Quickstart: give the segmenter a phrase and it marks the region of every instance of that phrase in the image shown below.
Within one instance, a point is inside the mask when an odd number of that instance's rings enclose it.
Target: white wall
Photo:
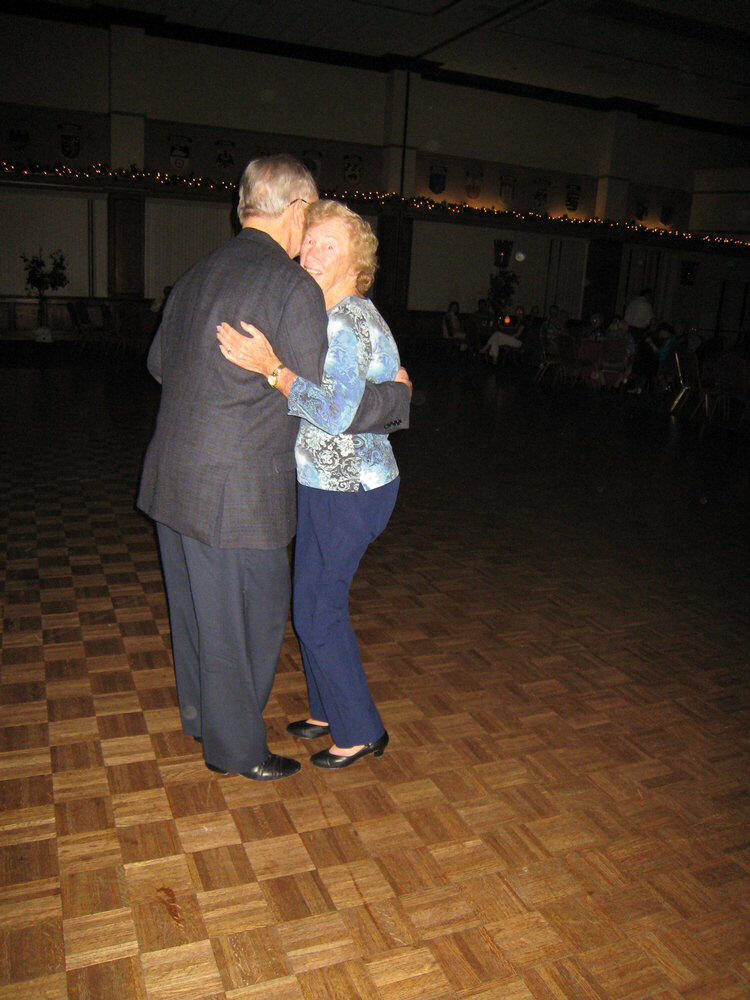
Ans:
[[[547,235],[439,222],[415,221],[413,234],[408,308],[415,310],[444,310],[452,299],[458,300],[462,311],[474,311],[478,298],[487,297],[490,277],[494,272],[494,240],[513,240],[513,253],[524,253],[524,261],[512,259],[510,267],[519,278],[513,302],[529,310],[536,305],[543,313],[550,304],[555,304],[577,319],[580,315],[587,256],[587,241],[579,239],[561,239]]]
[[[346,68],[146,36],[128,37],[134,57],[129,60],[127,51],[118,53],[113,101],[117,100],[117,110],[126,113],[145,113],[151,118],[179,121],[255,131],[319,137],[357,143],[382,143],[386,79],[384,74]]]
[[[144,250],[145,298],[159,298],[165,286],[172,284],[194,264],[232,236],[232,210],[229,205],[218,203],[185,202],[174,199],[147,199],[145,209],[145,246]]]
[[[597,174],[602,115],[597,112],[518,97],[412,78],[410,113],[409,144],[428,152],[442,152],[447,155],[472,157],[571,173]]]
[[[5,41],[0,47],[0,85],[3,102],[101,112],[109,111],[108,89],[109,71],[109,34],[108,30],[0,14],[0,35]]]
[[[694,230],[724,233],[747,237],[750,233],[750,169],[735,169],[733,170],[712,170],[696,171],[690,225]]]
[[[46,253],[59,249],[65,254],[69,285],[56,293],[62,295],[87,296],[105,296],[107,291],[107,209],[106,196],[75,192],[48,191],[0,187],[0,231],[3,235],[0,257],[0,295],[25,295],[25,275],[20,255],[37,253],[40,248]],[[89,283],[89,253],[94,261],[93,288]],[[89,204],[93,213],[89,227]]]
[[[179,135],[185,127],[226,130],[368,147],[361,155],[376,160],[386,142],[401,140],[405,73],[382,73],[151,36],[141,29],[116,25],[109,29],[0,14],[0,30],[8,43],[0,48],[0,102],[28,108],[127,116],[168,123]],[[693,170],[739,167],[747,162],[748,144],[738,138],[647,121],[622,111],[605,112],[422,79],[411,73],[406,194],[411,194],[415,155],[484,163],[487,191],[493,170],[543,171],[580,181],[584,188],[581,206],[589,204],[588,187],[601,175],[664,191],[691,192]],[[726,226],[726,199],[706,200],[702,227],[717,230]],[[388,178],[400,177],[400,152],[397,147],[384,153],[394,162]],[[139,162],[139,149],[115,151]],[[12,160],[19,153],[10,148],[2,152]],[[114,128],[118,146],[122,146],[122,130]]]

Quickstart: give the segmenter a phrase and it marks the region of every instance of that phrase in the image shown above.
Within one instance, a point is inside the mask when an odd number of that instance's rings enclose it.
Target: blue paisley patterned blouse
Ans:
[[[297,438],[295,454],[298,481],[305,486],[337,492],[356,492],[361,488],[371,490],[387,484],[398,476],[398,470],[387,435],[368,433],[353,435],[342,433],[350,424],[361,401],[366,381],[378,383],[393,380],[400,366],[398,350],[388,327],[370,300],[349,295],[328,312],[328,347],[321,387],[299,376],[293,383],[288,397],[289,413],[302,418]]]

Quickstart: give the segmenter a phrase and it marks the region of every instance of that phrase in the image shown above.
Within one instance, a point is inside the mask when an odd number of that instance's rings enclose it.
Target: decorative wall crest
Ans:
[[[59,148],[63,156],[69,159],[75,159],[80,155],[81,149],[81,126],[76,124],[69,123],[58,126],[59,130]]]
[[[570,182],[566,184],[565,193],[565,207],[570,211],[576,211],[579,207],[581,195],[581,185],[576,182]]]
[[[357,185],[361,179],[362,171],[362,157],[357,154],[345,154],[343,158],[344,168],[344,177],[347,185]]]
[[[191,138],[184,136],[174,135],[169,137],[170,145],[170,166],[173,171],[177,173],[188,172],[190,163]]]
[[[467,166],[465,173],[465,188],[467,196],[473,199],[478,198],[481,193],[484,175],[483,168],[477,165]]]
[[[431,163],[429,169],[429,188],[432,193],[438,195],[445,191],[447,179],[447,169],[445,163]]]
[[[517,179],[514,175],[504,175],[500,177],[500,196],[502,201],[506,207],[511,207],[515,203]]]
[[[549,194],[551,187],[551,180],[544,178],[536,178],[533,183],[532,188],[532,199],[534,210],[542,212],[547,210],[549,199]]]
[[[315,149],[307,149],[302,152],[301,157],[302,161],[312,175],[317,184],[320,180],[323,161],[322,153]]]
[[[233,141],[226,139],[220,139],[215,142],[216,153],[215,160],[216,164],[220,169],[229,170],[235,166],[235,156],[236,146]]]

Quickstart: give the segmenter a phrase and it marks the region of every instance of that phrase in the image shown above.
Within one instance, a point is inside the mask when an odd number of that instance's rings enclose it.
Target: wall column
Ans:
[[[144,256],[145,200],[141,194],[117,193],[108,196],[108,294],[111,299],[142,299],[144,294]]]
[[[390,324],[396,326],[407,310],[413,226],[413,219],[400,204],[394,207],[387,206],[381,213],[378,221],[379,263],[374,292],[374,300]]]
[[[415,74],[404,70],[392,70],[387,76],[383,152],[383,169],[380,187],[383,192],[395,192],[410,198],[414,193],[416,169],[416,150],[409,145],[409,120],[410,94],[415,81]]]
[[[110,136],[110,164],[112,168],[127,168],[133,165],[139,169],[145,169],[145,131],[146,99],[144,85],[149,73],[147,39],[144,30],[121,25],[111,25],[110,31],[109,86]]]
[[[604,118],[601,129],[601,138],[598,161],[598,180],[595,213],[599,219],[623,220],[627,217],[630,183],[626,176],[631,156],[631,152],[627,144],[627,121],[623,111],[611,111]]]
[[[596,217],[600,219],[623,220],[627,217],[629,186],[629,182],[623,178],[610,176],[599,176],[597,186],[596,205],[595,209]]]
[[[134,167],[140,170],[145,169],[145,117],[140,115],[130,115],[111,113],[110,118],[110,163],[113,169]]]

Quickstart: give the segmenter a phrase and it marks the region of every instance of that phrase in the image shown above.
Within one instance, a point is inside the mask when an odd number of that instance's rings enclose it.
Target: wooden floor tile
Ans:
[[[0,961],[0,983],[7,984],[50,976],[64,970],[67,956],[63,941],[62,921],[55,916],[32,923],[22,923],[15,926],[2,928],[3,949]]]
[[[360,956],[366,961],[374,960],[401,948],[417,946],[419,939],[419,935],[400,902],[394,898],[389,898],[379,902],[365,903],[342,910],[343,918]]]
[[[115,910],[102,911],[87,915],[69,918],[63,921],[63,928],[65,940],[65,959],[68,970],[99,964],[105,961],[136,955],[139,949],[132,913],[130,907],[123,907]]]
[[[213,950],[223,983],[226,989],[233,989],[248,985],[279,978],[288,970],[284,961],[284,954],[278,942],[278,937],[270,927],[257,927],[223,935],[213,940]]]
[[[141,962],[148,1000],[204,1000],[221,992],[223,988],[214,953],[209,942],[206,940],[141,955]]]
[[[286,957],[287,965],[297,974],[308,972],[314,969],[358,960],[360,956],[341,914],[337,913],[329,913],[295,921],[276,927],[276,934]]]
[[[385,1000],[437,1000],[441,997],[446,997],[450,990],[450,984],[445,973],[430,950],[423,947],[399,950],[385,957],[366,963],[366,968],[381,997]]]
[[[361,998],[365,1000],[376,1000],[379,996],[365,967],[359,962],[351,961],[301,973],[296,977],[305,1000],[334,1000],[338,997],[349,996]]]
[[[153,528],[132,506],[142,453],[151,431],[159,391],[142,372],[103,366],[5,369],[0,360],[0,606],[0,1000],[745,1000],[750,995],[747,704],[749,650],[745,438],[701,439],[688,429],[629,419],[613,399],[547,393],[491,371],[451,372],[426,358],[414,359],[425,401],[414,408],[411,431],[392,439],[403,478],[393,522],[364,558],[352,586],[350,610],[374,697],[391,738],[385,754],[330,773],[310,766],[306,756],[318,748],[290,737],[285,726],[307,713],[306,689],[293,628],[288,624],[266,719],[271,748],[302,760],[301,772],[282,782],[257,782],[207,771],[199,744],[181,732],[171,657],[168,616]]]

